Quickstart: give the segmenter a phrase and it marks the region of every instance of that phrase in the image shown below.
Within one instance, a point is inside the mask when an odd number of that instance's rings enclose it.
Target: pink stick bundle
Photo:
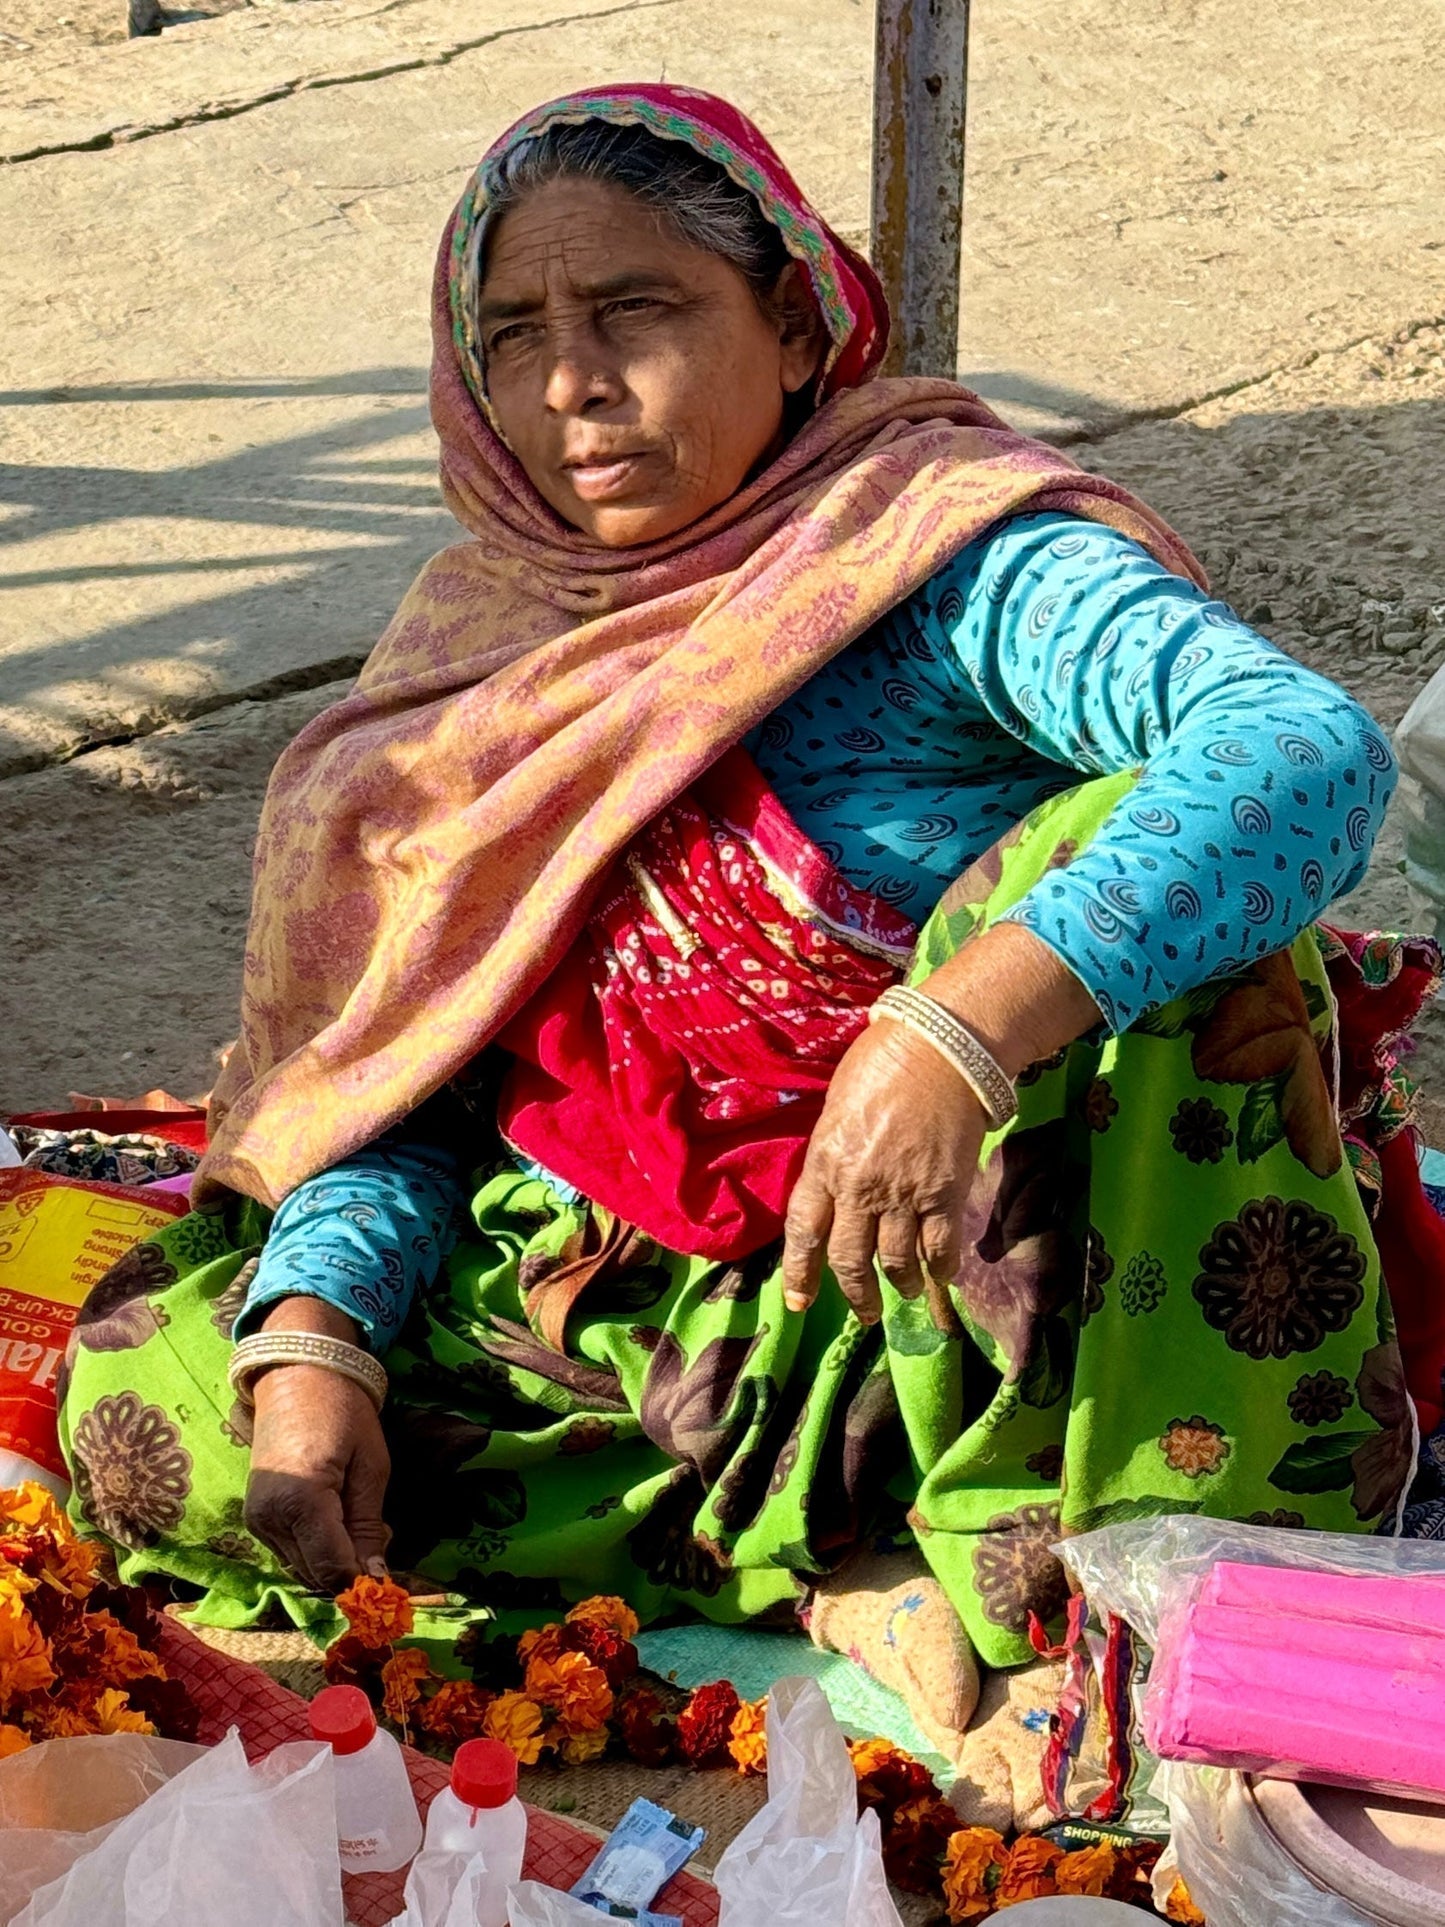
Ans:
[[[1272,1776],[1418,1794],[1445,1802],[1445,1575],[1358,1576],[1220,1561],[1191,1600],[1163,1620],[1145,1714],[1148,1742],[1159,1757],[1232,1767]]]

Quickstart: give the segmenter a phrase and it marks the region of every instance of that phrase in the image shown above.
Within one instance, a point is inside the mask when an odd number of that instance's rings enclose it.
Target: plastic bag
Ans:
[[[815,1679],[792,1678],[779,1681],[770,1693],[767,1716],[768,1801],[719,1858],[714,1878],[720,1899],[719,1927],[819,1927],[820,1922],[847,1922],[848,1927],[903,1927],[887,1887],[876,1813],[857,1814],[856,1781],[844,1738]]]
[[[225,1739],[170,1779],[109,1831],[102,1843],[76,1860],[69,1871],[37,1892],[13,1923],[16,1927],[224,1927],[344,1927],[331,1748],[310,1741],[282,1745],[254,1767],[249,1765],[235,1729]]]
[[[0,1761],[0,1927],[6,1927],[40,1888],[61,1878],[82,1855],[96,1848],[125,1817],[206,1751],[201,1746],[124,1732],[116,1735],[89,1735],[34,1745]]]
[[[533,1881],[526,1881],[508,1888],[509,1927],[600,1927],[604,1917],[591,1907],[569,1894]]]
[[[1169,1763],[1162,1767],[1155,1787],[1168,1802],[1173,1828],[1169,1852],[1156,1868],[1155,1897],[1162,1905],[1176,1871],[1211,1927],[1275,1927],[1375,1927],[1344,1898],[1323,1892],[1289,1857],[1258,1816],[1243,1775],[1224,1769]]]
[[[1160,1757],[1398,1794],[1445,1799],[1445,1747],[1437,1724],[1445,1704],[1445,1549],[1440,1544],[1260,1527],[1195,1517],[1173,1516],[1131,1521],[1068,1541],[1056,1549],[1096,1607],[1122,1615],[1156,1648],[1143,1705],[1145,1738]]]

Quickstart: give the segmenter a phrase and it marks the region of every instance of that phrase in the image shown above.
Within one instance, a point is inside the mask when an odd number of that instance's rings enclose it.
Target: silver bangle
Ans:
[[[253,1381],[260,1372],[274,1366],[308,1364],[332,1371],[364,1389],[380,1412],[388,1389],[388,1375],[380,1362],[356,1345],[317,1332],[274,1330],[254,1334],[237,1342],[228,1369],[228,1381],[241,1404],[249,1410],[254,1408]]]
[[[1008,1123],[1019,1113],[1014,1086],[988,1050],[961,1021],[936,1000],[912,987],[897,985],[886,990],[869,1010],[869,1023],[885,1016],[900,1022],[933,1045],[973,1090],[996,1129]]]

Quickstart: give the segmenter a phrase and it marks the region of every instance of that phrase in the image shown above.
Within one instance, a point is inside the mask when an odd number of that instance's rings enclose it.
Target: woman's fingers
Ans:
[[[805,1165],[790,1199],[785,1224],[785,1242],[782,1266],[785,1304],[791,1311],[805,1311],[817,1297],[833,1215],[833,1202],[830,1192],[817,1178],[809,1161]]]
[[[882,1297],[875,1263],[878,1246],[878,1218],[871,1212],[845,1209],[841,1201],[835,1201],[833,1226],[828,1245],[828,1258],[838,1284],[859,1319],[866,1324],[876,1323],[882,1316]]]
[[[924,1290],[925,1280],[920,1257],[920,1223],[912,1208],[893,1208],[880,1215],[877,1227],[877,1257],[885,1275],[903,1297],[914,1298]]]
[[[920,1224],[919,1247],[928,1275],[940,1284],[950,1285],[957,1279],[962,1263],[963,1229],[963,1206],[962,1201],[954,1211],[935,1211],[924,1214]]]

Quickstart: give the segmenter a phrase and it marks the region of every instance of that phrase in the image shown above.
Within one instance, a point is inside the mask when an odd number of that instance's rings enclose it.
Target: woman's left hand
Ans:
[[[928,1276],[945,1284],[956,1278],[961,1262],[964,1211],[988,1125],[987,1115],[971,1088],[934,1047],[900,1024],[885,1021],[867,1029],[848,1050],[835,1073],[787,1212],[783,1275],[786,1304],[802,1311],[816,1298],[825,1258],[858,1318],[870,1324],[882,1317],[882,1299],[874,1262],[905,1297],[924,1291]]]
[[[942,1286],[954,1283],[961,1267],[964,1214],[990,1120],[969,1084],[931,1044],[898,1022],[883,1021],[865,1031],[846,1052],[833,1079],[787,1212],[782,1275],[789,1309],[804,1311],[816,1297],[826,1258],[859,1319],[875,1323],[882,1311],[877,1265],[905,1297],[918,1296],[930,1277]],[[965,1023],[1010,1079],[1098,1024],[1100,1011],[1086,989],[1054,952],[1022,926],[1001,922],[967,943],[919,986]]]

